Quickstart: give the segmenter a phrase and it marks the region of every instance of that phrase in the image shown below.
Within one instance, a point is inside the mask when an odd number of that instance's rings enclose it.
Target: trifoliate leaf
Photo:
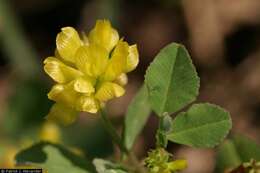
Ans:
[[[149,92],[149,97],[152,109],[160,116],[166,113],[170,114],[175,112],[181,109],[190,103],[195,100],[198,94],[199,86],[199,78],[188,53],[184,46],[174,43],[167,46],[160,51],[146,71],[145,80],[145,84],[147,85]]]
[[[187,112],[183,112],[178,115],[173,121],[172,126],[172,131],[166,135],[169,141],[194,147],[213,147],[220,143],[228,133],[231,128],[232,124],[231,119],[228,112],[218,106],[206,103],[207,104],[194,104]]]

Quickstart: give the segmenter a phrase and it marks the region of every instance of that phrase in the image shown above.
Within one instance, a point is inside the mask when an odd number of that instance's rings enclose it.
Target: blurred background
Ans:
[[[129,75],[129,82],[126,95],[109,103],[108,109],[112,120],[117,126],[118,130],[122,130],[123,116],[129,103],[142,83],[146,68],[161,48],[171,42],[178,42],[184,44],[189,51],[201,79],[201,86],[198,102],[209,102],[217,104],[227,109],[231,114],[233,121],[232,133],[240,133],[260,143],[260,26],[260,0],[254,0],[140,0],[75,0],[71,1],[63,0],[0,0],[0,151],[0,166],[1,164],[1,156],[7,148],[14,152],[31,143],[40,139],[39,135],[44,127],[44,119],[52,103],[47,98],[46,94],[53,83],[43,71],[43,58],[54,54],[56,34],[65,26],[73,26],[79,31],[89,32],[97,19],[110,19],[114,26],[125,39],[131,44],[137,43],[140,55],[140,63],[137,69]],[[76,147],[86,156],[90,158],[97,157],[109,157],[117,149],[113,147],[112,142],[102,127],[97,116],[87,116],[83,113],[77,122],[68,127],[53,127],[55,132],[60,130],[59,141],[72,148]],[[182,172],[189,173],[208,173],[213,172],[215,163],[215,151],[211,149],[196,149],[170,144],[169,149],[176,157],[187,158],[189,163],[189,168]],[[155,141],[154,135],[158,119],[152,115],[135,145],[134,150],[140,158],[144,157],[149,149],[154,147]],[[2,157],[2,163],[6,161]],[[76,135],[80,131],[80,135]]]

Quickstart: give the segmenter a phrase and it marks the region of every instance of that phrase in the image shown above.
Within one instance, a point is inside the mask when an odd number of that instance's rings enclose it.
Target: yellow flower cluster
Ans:
[[[174,173],[178,171],[180,171],[186,168],[187,166],[187,161],[185,160],[174,160],[172,159],[172,155],[169,153],[163,148],[158,148],[154,150],[153,150],[148,153],[148,157],[145,160],[145,164],[148,169],[148,172],[151,173]]]
[[[78,112],[83,111],[83,112],[96,113],[105,102],[113,98],[122,96],[125,92],[123,87],[127,82],[126,72],[127,73],[135,69],[139,61],[139,57],[137,47],[136,45],[131,45],[119,38],[119,34],[111,25],[109,21],[105,20],[98,20],[95,26],[88,35],[82,34],[81,38],[75,29],[71,27],[66,27],[62,28],[56,39],[56,49],[54,57],[49,57],[44,60],[44,70],[57,84],[53,86],[51,90],[48,94],[48,98],[56,102],[52,107],[47,117],[49,119],[55,120],[65,124],[72,123],[75,119]]]

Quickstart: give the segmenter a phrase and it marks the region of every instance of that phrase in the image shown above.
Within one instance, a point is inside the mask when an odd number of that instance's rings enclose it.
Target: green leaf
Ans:
[[[64,141],[64,143],[68,144],[70,146],[75,146],[81,149],[91,160],[96,157],[104,158],[108,157],[112,155],[114,151],[112,140],[105,129],[104,128],[101,121],[94,121],[96,122],[86,123],[75,123],[72,125],[63,129],[63,134],[62,134]],[[78,132],[79,130],[82,135],[75,135],[75,132]],[[104,147],[104,144],[106,144],[106,147]]]
[[[24,133],[26,130],[26,134],[31,128],[37,127],[41,124],[44,118],[48,113],[50,107],[52,103],[48,100],[47,95],[49,88],[44,80],[34,79],[27,80],[18,80],[12,83],[13,94],[9,97],[8,102],[7,109],[5,113],[4,120],[2,126],[8,133],[8,135],[17,138],[21,137],[20,130],[23,129],[23,135],[27,135]]]
[[[172,131],[169,133],[167,135],[168,140],[178,143],[194,147],[213,147],[220,143],[228,133],[231,128],[232,124],[231,119],[228,112],[221,108],[215,105],[206,103],[204,104],[194,104],[187,112],[183,112],[178,115],[173,121],[172,126]]]
[[[109,161],[101,159],[94,159],[93,164],[95,165],[96,169],[97,172],[100,173],[127,173],[126,169],[121,166],[121,165],[113,163]]]
[[[59,145],[45,142],[41,142],[41,143],[36,144],[31,147],[20,152],[16,155],[16,160],[18,164],[28,164],[28,163],[40,166],[48,171],[48,173],[62,173],[66,172],[81,173],[90,173],[94,172],[94,168],[92,164],[88,161],[80,156],[76,155],[70,151]]]
[[[238,135],[235,135],[237,136],[230,138],[232,139],[227,140],[223,143],[222,143],[218,149],[216,160],[216,166],[215,171],[216,173],[223,172],[228,169],[233,169],[245,162],[249,162],[251,158],[259,162],[260,158],[260,146],[257,144],[252,140],[246,137]]]
[[[151,112],[150,106],[148,102],[148,94],[147,89],[144,85],[138,92],[130,104],[127,111],[124,123],[124,131],[123,135],[124,145],[125,145],[127,149],[131,149],[133,145],[136,138],[143,128]]]
[[[240,157],[232,140],[227,140],[221,144],[218,150],[218,151],[216,159],[216,165],[215,172],[218,173],[223,172],[227,169],[231,169],[236,167],[239,166],[242,162]]]
[[[195,100],[198,94],[199,86],[199,78],[188,53],[184,46],[174,43],[165,46],[155,58],[148,68],[146,72],[145,79],[145,84],[147,85],[149,93],[149,98],[151,105],[152,109],[160,116],[166,113],[170,114],[179,110]]]
[[[234,144],[242,161],[244,162],[248,162],[251,160],[249,159],[254,159],[258,161],[260,161],[260,146],[252,140],[246,137],[237,135],[233,139]]]

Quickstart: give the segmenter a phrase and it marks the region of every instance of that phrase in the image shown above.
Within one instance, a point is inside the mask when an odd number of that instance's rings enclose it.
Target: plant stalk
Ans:
[[[126,154],[128,156],[129,160],[134,167],[135,167],[137,172],[140,173],[146,173],[146,172],[145,168],[141,165],[139,161],[134,154],[127,149],[122,142],[122,141],[111,122],[107,116],[107,112],[106,114],[105,110],[100,110],[101,119],[104,127],[109,134],[112,138],[115,143],[117,144],[121,151],[122,152]]]
[[[139,173],[146,173],[147,171],[146,170],[137,158],[131,151],[128,156],[129,156],[129,159],[132,164],[136,167],[136,171]]]
[[[126,149],[126,148],[122,142],[121,138],[120,137],[116,131],[114,127],[111,122],[107,116],[106,112],[104,111],[106,110],[101,110],[100,113],[102,122],[104,127],[109,134],[112,138],[115,143],[117,144],[121,151],[127,154],[130,152]]]

